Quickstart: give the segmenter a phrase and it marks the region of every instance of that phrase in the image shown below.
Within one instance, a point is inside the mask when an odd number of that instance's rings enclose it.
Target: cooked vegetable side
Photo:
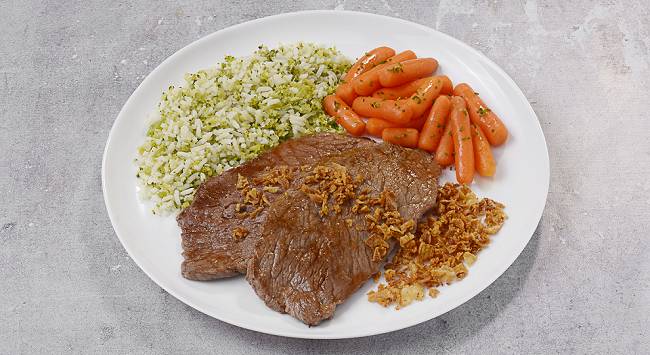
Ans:
[[[455,165],[457,182],[472,184],[475,169],[481,176],[490,177],[496,173],[496,164],[490,146],[502,145],[508,138],[508,129],[467,83],[455,85],[447,75],[432,76],[438,68],[439,62],[433,58],[418,58],[413,51],[405,51],[381,61],[377,59],[394,54],[389,47],[379,47],[363,55],[346,75],[347,80],[340,84],[335,95],[350,105],[356,115],[343,120],[336,114],[330,113],[349,132],[354,135],[365,134],[387,140],[403,146],[422,149],[435,155],[436,162],[442,166]],[[365,119],[365,131],[361,132],[361,124]],[[417,141],[414,146],[412,139],[417,136]],[[455,94],[453,100],[448,97]]]

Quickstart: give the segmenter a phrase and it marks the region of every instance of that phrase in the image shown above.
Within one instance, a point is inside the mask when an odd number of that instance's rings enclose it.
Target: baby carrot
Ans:
[[[456,86],[454,90],[454,95],[463,97],[466,101],[471,121],[481,128],[490,144],[496,146],[503,144],[506,140],[508,135],[508,130],[498,116],[491,111],[468,84],[462,83]]]
[[[409,106],[410,106],[413,113],[413,117],[418,117],[421,115],[431,107],[435,99],[439,96],[442,85],[442,80],[438,77],[427,78],[427,79],[422,86],[421,86],[407,99],[401,99],[396,101],[403,101]]]
[[[436,99],[420,133],[418,144],[418,148],[431,152],[435,152],[443,134],[450,108],[451,102],[448,97],[443,95]]]
[[[392,100],[385,100],[369,97],[358,97],[353,102],[352,109],[358,114],[365,117],[369,117],[380,118],[398,124],[405,124],[409,122],[413,116],[411,107],[404,102]]]
[[[335,93],[337,97],[341,98],[346,104],[351,105],[355,98],[358,96],[354,90],[354,89],[351,83],[347,82],[343,82],[338,86]]]
[[[399,63],[392,64],[382,69],[379,74],[379,81],[382,87],[393,87],[401,85],[420,78],[428,76],[435,72],[438,66],[438,62],[432,58],[422,58],[418,59],[407,60]]]
[[[451,98],[452,106],[452,110],[450,115],[451,129],[454,147],[456,178],[459,183],[464,184],[469,184],[472,182],[474,173],[474,155],[471,137],[470,126],[470,120],[465,101],[461,96],[455,96]]]
[[[351,135],[359,136],[363,134],[365,130],[365,124],[357,114],[344,102],[339,98],[334,95],[328,95],[323,100],[323,106],[325,110],[330,116],[334,117],[337,123],[345,128]]]
[[[422,78],[402,85],[390,88],[382,88],[374,92],[371,96],[385,99],[394,99],[405,98],[410,96],[421,86],[430,78]]]
[[[380,119],[376,118],[369,118],[366,123],[366,131],[369,135],[377,137],[381,137],[384,129],[398,127],[398,125],[385,120]]]
[[[349,105],[351,105],[353,101],[357,96],[352,84],[352,80],[367,71],[371,69],[380,63],[395,55],[395,51],[391,48],[387,47],[378,47],[366,53],[355,63],[353,65],[344,77],[342,83],[336,88],[336,95]]]
[[[391,48],[383,46],[382,47],[378,47],[366,53],[355,62],[347,73],[344,77],[344,81],[348,82],[365,72],[371,69],[381,63],[394,56],[395,56],[395,51]]]
[[[480,127],[471,122],[471,131],[476,171],[482,176],[494,176],[496,169],[496,164],[491,151],[490,145]]]
[[[366,72],[353,79],[352,84],[356,93],[362,96],[368,96],[381,87],[379,80],[379,75],[383,69],[393,64],[403,62],[403,61],[415,59],[416,55],[413,51],[407,50],[396,55],[386,60],[386,63],[380,64]]]
[[[439,144],[436,150],[435,157],[436,162],[440,165],[444,167],[448,166],[454,163],[454,148],[451,129],[451,122],[448,120],[444,131]]]
[[[413,119],[407,123],[402,125],[390,122],[382,119],[376,118],[371,118],[367,120],[366,125],[366,133],[373,136],[381,138],[383,130],[387,128],[414,128],[420,130],[429,115],[424,114],[420,117]]]
[[[405,147],[412,148],[417,148],[418,136],[419,134],[417,129],[411,128],[385,128],[382,133],[382,139],[387,142],[391,143]]]
[[[420,131],[426,121],[427,118],[429,114],[430,110],[427,110],[426,112],[418,117],[413,118],[406,124],[402,127],[413,128],[414,128]]]
[[[399,86],[388,88],[382,88],[374,92],[371,96],[386,99],[396,99],[410,97],[420,87],[430,79],[428,76]],[[431,78],[440,78],[442,81],[442,88],[440,92],[443,95],[451,95],[453,92],[453,88],[451,80],[446,76],[435,76]]]
[[[452,95],[453,93],[453,86],[452,82],[449,77],[442,75],[443,76],[439,76],[442,80],[442,87],[441,94],[444,95]]]

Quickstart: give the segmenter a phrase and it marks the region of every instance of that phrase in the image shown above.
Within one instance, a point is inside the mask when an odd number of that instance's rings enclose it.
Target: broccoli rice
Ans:
[[[325,96],[332,93],[350,65],[349,60],[333,47],[325,47],[310,43],[296,43],[271,49],[261,45],[251,56],[236,58],[228,55],[216,66],[185,75],[184,84],[178,87],[170,86],[163,94],[146,136],[144,144],[139,147],[135,161],[142,198],[154,202],[153,213],[172,213],[188,206],[191,202],[196,188],[206,179],[244,162],[287,139],[311,133],[342,130],[323,110],[320,102]]]

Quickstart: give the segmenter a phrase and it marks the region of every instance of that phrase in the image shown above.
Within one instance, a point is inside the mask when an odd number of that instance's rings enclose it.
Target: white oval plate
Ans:
[[[462,304],[486,288],[509,267],[525,247],[535,230],[544,209],[549,183],[549,162],[545,140],[537,118],[522,92],[507,74],[482,54],[457,40],[427,27],[403,20],[365,13],[332,11],[309,11],[272,16],[237,25],[211,34],[183,48],[159,65],[141,84],[127,101],[112,127],[105,150],[102,169],[102,179],[105,202],[113,227],[127,252],[146,274],[169,293],[194,308],[218,319],[245,328],[275,335],[305,338],[346,338],[373,335],[401,329],[432,319]],[[247,56],[261,44],[272,46],[297,41],[309,41],[335,46],[352,59],[370,49],[382,45],[388,45],[398,50],[412,49],[421,57],[435,57],[440,63],[439,72],[450,76],[454,82],[468,82],[504,121],[511,133],[508,143],[494,151],[498,166],[495,179],[478,178],[472,187],[476,193],[505,203],[509,219],[487,249],[481,252],[465,280],[443,288],[436,299],[427,298],[399,311],[383,308],[366,300],[366,292],[375,286],[371,281],[338,308],[333,318],[316,327],[308,327],[289,316],[272,311],[258,298],[242,277],[210,282],[197,282],[184,279],[180,274],[181,255],[180,232],[173,217],[159,217],[151,214],[149,205],[140,201],[137,196],[136,169],[133,163],[137,148],[143,141],[147,126],[146,117],[155,109],[162,92],[171,84],[182,84],[183,74],[214,65],[226,55]],[[453,173],[447,170],[442,180],[453,180]]]

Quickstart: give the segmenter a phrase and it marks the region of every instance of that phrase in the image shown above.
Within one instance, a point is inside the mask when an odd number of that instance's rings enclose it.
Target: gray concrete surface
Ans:
[[[647,100],[650,89],[650,6],[647,1],[543,1],[416,1],[405,3],[390,1],[245,1],[168,1],[153,5],[145,1],[0,1],[0,285],[0,353],[262,353],[650,353],[650,263],[648,259],[650,220],[650,105]],[[551,183],[546,210],[532,241],[511,268],[489,288],[464,305],[432,321],[402,331],[374,337],[339,341],[314,341],[279,338],[236,328],[201,314],[173,298],[157,286],[130,260],[112,230],[101,195],[100,163],[105,140],[119,109],[146,74],[179,48],[211,32],[247,20],[289,11],[333,8],[387,14],[434,27],[476,47],[505,69],[523,89],[538,115],[548,142],[551,161]]]

